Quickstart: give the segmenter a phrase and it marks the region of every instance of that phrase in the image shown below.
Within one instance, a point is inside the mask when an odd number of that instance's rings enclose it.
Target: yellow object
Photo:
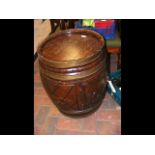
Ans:
[[[88,26],[95,27],[95,23],[94,20],[90,19],[83,19],[82,22],[82,26]]]

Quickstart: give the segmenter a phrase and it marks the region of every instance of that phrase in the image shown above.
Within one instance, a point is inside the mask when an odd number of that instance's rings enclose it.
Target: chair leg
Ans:
[[[51,31],[50,34],[54,33],[59,25],[60,25],[60,21],[59,20],[51,19],[50,20]],[[55,22],[57,25],[55,27]]]
[[[117,55],[117,70],[121,69],[121,54],[119,52]]]
[[[66,29],[65,20],[61,19],[63,20],[60,20],[60,28],[61,30],[65,30]]]
[[[107,59],[106,57],[107,61],[106,65],[107,63],[107,73],[109,74],[111,70],[110,69],[110,53],[107,52]]]
[[[69,22],[69,24],[68,28],[74,28],[74,24],[75,20],[71,19],[67,21]]]

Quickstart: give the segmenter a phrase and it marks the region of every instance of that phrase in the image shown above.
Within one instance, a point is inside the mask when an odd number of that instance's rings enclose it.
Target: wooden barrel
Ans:
[[[90,30],[78,29],[71,29],[63,31],[51,35],[44,41],[38,49],[39,63],[40,73],[42,81],[46,91],[53,102],[61,112],[74,115],[87,113],[93,110],[98,107],[101,103],[105,93],[106,89],[106,55],[105,42],[102,36],[95,32]]]

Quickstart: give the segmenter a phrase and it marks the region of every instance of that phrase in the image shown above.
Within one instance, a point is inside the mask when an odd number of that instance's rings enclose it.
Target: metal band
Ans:
[[[99,71],[100,71],[100,70],[105,68],[104,63],[104,61],[102,62],[98,65],[86,71],[77,72],[73,73],[65,74],[50,72],[45,70],[40,67],[40,72],[46,76],[50,78],[56,79],[59,80],[73,80],[83,78],[91,75]]]
[[[101,51],[97,53],[91,57],[90,57],[86,59],[82,59],[69,61],[50,61],[45,58],[42,56],[38,54],[39,60],[40,61],[46,65],[53,67],[60,68],[75,67],[75,66],[84,65],[89,63],[97,59],[103,54],[102,51]]]

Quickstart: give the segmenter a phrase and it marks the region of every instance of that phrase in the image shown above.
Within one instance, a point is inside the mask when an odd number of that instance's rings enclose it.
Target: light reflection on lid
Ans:
[[[86,38],[88,36],[84,35],[81,35],[81,38]]]

